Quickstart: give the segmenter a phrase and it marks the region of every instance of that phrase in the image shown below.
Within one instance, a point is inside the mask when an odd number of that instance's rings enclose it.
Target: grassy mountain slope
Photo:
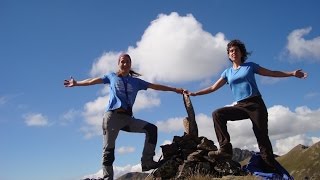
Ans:
[[[291,150],[286,154],[282,156],[277,158],[278,162],[296,179],[320,179],[320,142],[318,142],[309,147],[308,147],[302,145],[298,145]]]

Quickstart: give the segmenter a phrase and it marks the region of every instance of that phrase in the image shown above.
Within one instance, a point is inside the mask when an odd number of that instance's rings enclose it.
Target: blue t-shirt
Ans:
[[[113,110],[121,107],[125,109],[128,109],[128,104],[132,107],[135,101],[137,94],[139,90],[146,90],[149,86],[150,83],[135,77],[130,76],[120,77],[115,73],[111,73],[104,75],[102,78],[104,84],[109,84],[109,102],[106,108],[107,112],[109,110]],[[127,89],[128,97],[128,99],[126,95],[126,90],[124,89]]]
[[[229,84],[231,89],[234,96],[235,101],[238,101],[246,99],[254,96],[258,96],[261,95],[258,89],[255,78],[255,74],[258,70],[260,66],[258,64],[251,62],[247,62],[242,64],[241,65],[238,69],[233,69],[233,67],[231,67],[225,70],[221,75],[222,78],[226,79],[228,84]]]

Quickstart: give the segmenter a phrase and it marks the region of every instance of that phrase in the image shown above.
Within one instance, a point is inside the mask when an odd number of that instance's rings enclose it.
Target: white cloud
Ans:
[[[291,149],[300,144],[303,145],[310,146],[315,143],[320,141],[320,137],[309,137],[304,134],[297,134],[299,135],[289,137],[287,138],[276,140],[275,147],[274,149],[276,150],[275,153],[279,155],[282,155],[290,151]]]
[[[180,16],[176,13],[172,13],[168,15],[160,14],[156,20],[152,21],[148,28],[146,29],[139,42],[137,42],[136,47],[130,46],[127,51],[131,55],[133,62],[132,67],[139,72],[149,81],[176,82],[199,80],[214,75],[229,63],[226,52],[226,45],[228,41],[225,38],[223,33],[219,33],[213,35],[203,30],[201,25],[192,15]],[[95,76],[100,76],[106,73],[116,70],[118,57],[121,52],[106,52],[93,64],[90,75]]]
[[[120,154],[124,154],[131,153],[135,151],[135,148],[130,146],[123,146],[118,148],[117,147],[116,152]]]
[[[303,134],[309,132],[315,132],[319,131],[320,127],[320,122],[317,120],[320,115],[320,109],[312,110],[305,106],[295,108],[295,111],[290,111],[289,107],[285,107],[280,105],[276,105],[268,109],[269,113],[269,129],[271,136],[275,139],[280,139],[292,136],[299,134]]]
[[[86,175],[80,179],[86,179],[87,178],[92,179],[96,179],[104,177],[103,176],[103,171],[101,168],[99,171],[93,174],[87,175]]]
[[[296,108],[295,111],[291,111],[288,107],[286,107],[279,105],[275,105],[275,106],[268,108],[269,118],[269,135],[271,140],[275,141],[292,137],[299,135],[305,135],[310,132],[319,132],[320,128],[320,122],[317,120],[320,115],[320,109],[312,110],[305,106]],[[249,120],[233,122],[229,123],[232,124],[229,129],[230,134],[234,145],[241,148],[246,147],[256,147],[256,141],[255,137],[253,133],[251,121]],[[285,150],[274,148],[275,152],[281,153]]]
[[[129,172],[139,172],[143,171],[141,169],[141,164],[138,164],[134,165],[128,165],[123,167],[115,166],[114,167],[114,178],[117,178]]]
[[[298,135],[302,135],[306,136],[305,139],[307,138],[312,139],[311,137],[307,137],[306,134],[312,132],[320,132],[320,121],[317,119],[320,115],[320,109],[312,110],[306,106],[298,107],[293,112],[287,107],[279,105],[275,105],[275,106],[268,108],[269,116],[269,134],[271,141],[275,141],[275,143],[280,140],[289,138],[294,137]],[[235,147],[257,151],[258,151],[256,139],[252,129],[252,124],[250,120],[246,119],[247,120],[235,121],[228,121],[228,131],[230,135],[232,144]],[[204,136],[214,141],[215,145],[219,146],[215,134],[212,117],[201,113],[196,116],[196,120],[198,127],[199,132],[199,136]],[[155,123],[159,128],[159,132],[163,133],[167,133],[178,132],[183,131],[182,118],[171,118],[166,121],[162,121]],[[275,150],[275,152],[282,154],[286,150],[276,144]],[[317,137],[313,137],[313,141],[317,140]],[[301,142],[296,141],[297,144]]]
[[[48,124],[48,118],[44,116],[40,113],[32,113],[24,115],[23,116],[24,120],[25,118],[25,124],[26,122],[27,126],[47,126]]]
[[[74,109],[71,109],[65,113],[61,116],[61,125],[66,125],[74,121],[74,119],[78,117],[80,112],[79,111]]]
[[[182,82],[198,80],[214,75],[229,63],[227,59],[226,48],[227,41],[222,33],[218,33],[215,35],[210,34],[202,29],[202,25],[190,14],[186,16],[180,16],[176,13],[172,13],[168,15],[160,14],[156,20],[152,21],[148,28],[145,31],[141,39],[137,44],[137,47],[131,47],[127,50],[132,56],[140,72],[145,75],[149,81],[176,82]]]
[[[101,96],[103,97],[98,97],[96,100],[89,102],[85,104],[84,109],[83,115],[85,118],[85,126],[84,126],[80,129],[85,133],[85,137],[87,138],[91,138],[92,136],[101,135],[102,133],[102,124],[103,114],[105,110],[109,97],[107,96]]]
[[[156,122],[156,126],[158,127],[158,130],[166,133],[169,133],[177,131],[183,130],[183,126],[182,121],[184,118],[176,117],[178,118],[171,118],[169,119],[164,121],[160,121]]]
[[[117,70],[117,66],[118,58],[121,53],[122,52],[105,52],[103,55],[94,62],[91,69],[90,74],[92,76],[100,77],[109,72],[113,72]]]
[[[305,135],[310,132],[319,132],[320,128],[320,122],[317,120],[320,115],[320,109],[312,110],[305,106],[296,108],[295,111],[291,111],[288,107],[286,107],[279,105],[275,105],[275,106],[268,108],[269,118],[269,134],[271,141],[275,141],[295,136],[301,134]],[[253,132],[251,120],[241,120],[243,121],[228,122],[228,131],[230,135],[233,146],[236,147],[257,151],[258,151],[256,139]],[[274,150],[278,152],[284,152],[275,148]],[[210,116],[210,120],[212,124],[212,121]],[[213,133],[215,131],[212,129]]]
[[[287,37],[288,41],[286,48],[288,55],[295,58],[308,58],[304,60],[315,61],[319,61],[320,59],[320,50],[319,52],[320,46],[320,36],[314,38],[309,40],[304,38],[304,36],[309,34],[310,33],[312,29],[311,27],[301,29],[297,29],[291,32]]]
[[[115,179],[129,172],[141,172],[141,164],[136,164],[138,165],[127,165],[122,167],[118,166],[114,166],[113,168],[114,172],[114,177]],[[102,178],[103,176],[103,172],[101,168],[99,171],[93,174],[84,176],[84,177],[81,178],[83,179],[88,178],[92,179],[93,178]]]
[[[88,138],[102,134],[101,123],[102,125],[103,113],[104,113],[109,99],[109,95],[105,95],[99,97],[91,102],[87,102],[84,106],[84,112],[82,112],[82,116],[83,115],[85,120],[85,124],[81,129],[81,131],[85,133],[85,137]],[[151,92],[139,92],[136,101],[134,105],[133,111],[134,113],[142,109],[151,108],[160,104],[160,101],[156,94],[155,94]]]
[[[204,136],[210,139],[215,140],[216,140],[214,132],[212,118],[204,114],[199,113],[201,114],[196,115],[196,120],[198,128],[199,136]],[[175,118],[171,118],[167,120],[163,121],[160,121],[156,122],[156,126],[158,127],[159,133],[161,133],[184,132],[183,121],[184,117],[177,117]],[[165,142],[166,144],[171,143],[169,140]]]
[[[151,23],[142,36],[136,47],[130,46],[127,51],[131,55],[133,62],[133,69],[142,74],[142,78],[151,82],[155,81],[170,82],[178,82],[200,80],[214,75],[227,65],[228,61],[225,48],[228,41],[225,39],[224,34],[220,33],[213,35],[203,30],[201,25],[192,15],[180,16],[176,13],[172,13],[168,15],[161,14]],[[106,96],[99,97],[95,100],[86,104],[84,108],[84,114],[86,126],[81,129],[86,133],[86,137],[90,137],[101,134],[102,113],[108,101],[108,93],[105,87],[100,92]],[[118,56],[123,52],[106,52],[93,63],[90,73],[91,76],[101,76],[107,73],[117,70],[117,64]],[[134,112],[147,108],[159,106],[161,102],[155,91],[139,92],[134,107]]]
[[[204,136],[208,138],[209,139],[213,140],[216,145],[218,145],[216,138],[215,132],[214,129],[213,121],[211,116],[208,116],[204,114],[200,113],[201,114],[196,115],[196,119],[197,125],[198,126],[199,136]]]
[[[133,108],[133,112],[135,112],[139,111],[143,109],[151,108],[159,106],[160,104],[161,103],[159,98],[155,92],[153,91],[147,90],[149,91],[141,91],[139,92]]]

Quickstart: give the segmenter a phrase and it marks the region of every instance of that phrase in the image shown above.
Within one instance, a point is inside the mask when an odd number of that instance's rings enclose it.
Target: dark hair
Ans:
[[[231,41],[227,44],[227,52],[229,55],[229,49],[233,46],[237,46],[239,49],[242,55],[241,60],[242,63],[246,61],[249,55],[251,55],[251,52],[247,52],[246,48],[244,44],[244,43],[239,40],[236,39]],[[232,62],[230,59],[229,60]]]
[[[129,76],[136,77],[141,76],[141,74],[134,71],[130,69],[129,74],[131,75]],[[131,58],[129,54],[124,53],[120,55],[118,59],[118,64],[120,61],[121,57],[125,57],[129,58],[130,62],[132,62]]]

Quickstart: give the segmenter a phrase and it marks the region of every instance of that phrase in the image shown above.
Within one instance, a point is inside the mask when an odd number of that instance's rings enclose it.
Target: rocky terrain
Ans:
[[[279,163],[289,172],[291,176],[298,180],[303,179],[316,180],[320,179],[320,170],[319,172],[320,164],[320,142],[318,142],[309,147],[300,144],[295,147],[285,154],[276,158]],[[248,161],[252,153],[251,151],[246,150],[242,150],[238,148],[233,148],[234,155],[233,159],[240,163],[241,165],[245,165]],[[148,175],[148,173],[132,172],[124,175],[118,178],[117,180],[132,180],[137,179],[135,180],[145,179]],[[222,180],[231,179],[251,180],[258,179],[250,175],[244,176],[232,176],[228,175],[217,178],[213,179],[220,179]],[[189,179],[197,180],[201,180],[212,179],[208,177],[194,175],[189,177]]]

